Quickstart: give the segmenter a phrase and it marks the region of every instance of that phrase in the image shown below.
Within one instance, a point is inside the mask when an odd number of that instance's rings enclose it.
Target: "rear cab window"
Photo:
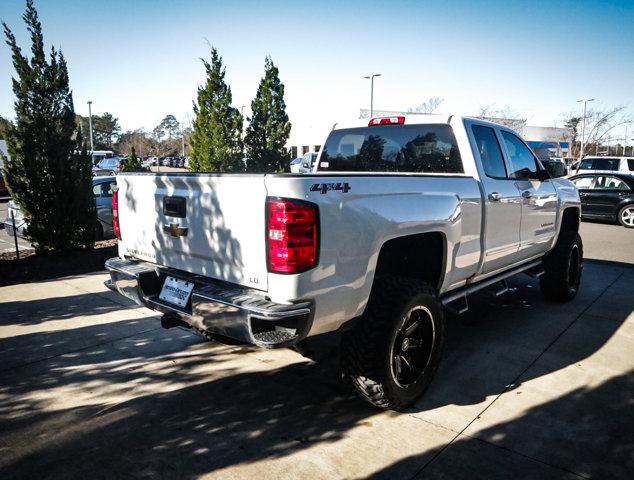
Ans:
[[[338,172],[392,172],[415,173],[465,173],[457,144],[451,126],[444,124],[416,124],[414,125],[383,125],[336,130],[331,132],[323,148],[319,165],[319,171]]]

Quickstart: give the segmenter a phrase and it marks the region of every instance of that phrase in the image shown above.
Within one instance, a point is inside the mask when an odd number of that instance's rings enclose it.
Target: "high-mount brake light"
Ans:
[[[316,265],[318,252],[318,206],[312,203],[294,200],[275,198],[267,198],[267,245],[268,271],[276,273],[298,273]]]
[[[118,209],[118,191],[114,191],[112,198],[112,217],[113,227],[114,233],[117,239],[121,240],[121,235],[119,218]]]
[[[397,124],[405,124],[405,116],[393,116],[391,117],[381,117],[373,118],[369,121],[368,126],[386,125]]]

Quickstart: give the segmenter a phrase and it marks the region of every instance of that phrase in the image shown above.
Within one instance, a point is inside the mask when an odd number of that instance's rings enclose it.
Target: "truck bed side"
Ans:
[[[267,176],[265,180],[268,195],[302,199],[319,204],[320,224],[320,258],[317,267],[297,275],[285,275],[269,274],[268,289],[271,300],[281,302],[302,299],[314,300],[315,306],[315,318],[319,320],[312,326],[311,335],[336,328],[344,321],[362,314],[369,297],[379,256],[383,245],[394,238],[436,231],[444,236],[447,251],[440,289],[476,273],[481,253],[480,235],[482,216],[482,199],[478,182],[471,177],[462,175],[420,175],[416,174],[384,175],[328,175],[314,174],[306,176]],[[320,186],[333,184],[332,190]]]

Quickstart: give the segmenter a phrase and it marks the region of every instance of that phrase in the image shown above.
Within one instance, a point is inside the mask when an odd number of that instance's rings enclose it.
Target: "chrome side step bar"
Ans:
[[[467,296],[483,289],[490,289],[495,296],[499,296],[508,291],[507,279],[520,273],[525,273],[533,277],[540,277],[544,272],[541,259],[536,259],[525,264],[518,266],[486,279],[460,288],[442,295],[441,296],[441,302],[445,308],[454,313],[462,314],[468,310],[468,305]]]

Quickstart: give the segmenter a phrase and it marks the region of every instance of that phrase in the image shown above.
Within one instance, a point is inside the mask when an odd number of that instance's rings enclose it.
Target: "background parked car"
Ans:
[[[106,158],[98,162],[98,163],[93,169],[93,176],[112,176],[117,174],[121,170],[123,165],[122,163],[124,159],[123,157],[113,157],[111,158]]]
[[[93,178],[93,192],[95,199],[97,213],[96,236],[96,240],[114,238],[114,231],[112,225],[112,195],[116,186],[116,177],[112,176],[102,176]],[[5,229],[10,236],[25,237],[28,226],[18,206],[11,200],[8,205],[8,215],[4,222]],[[15,219],[15,226],[13,223],[11,216],[12,212]]]
[[[9,193],[7,189],[1,172],[0,173],[0,197],[4,197],[9,196]]]
[[[308,152],[302,156],[302,158],[299,169],[300,173],[308,173],[312,172],[312,168],[315,161],[317,159],[318,153],[314,152]]]
[[[571,172],[573,174],[589,173],[599,171],[609,171],[625,173],[634,173],[634,157],[586,157],[581,161],[581,165],[578,172],[576,170],[577,164],[573,165]]]
[[[300,169],[302,158],[303,157],[299,157],[294,159],[290,162],[290,172],[293,173],[300,173]]]
[[[622,225],[628,228],[634,228],[634,176],[627,174],[613,173],[578,174],[570,178],[579,191],[582,207],[581,218],[602,219],[613,221],[617,221]]]

